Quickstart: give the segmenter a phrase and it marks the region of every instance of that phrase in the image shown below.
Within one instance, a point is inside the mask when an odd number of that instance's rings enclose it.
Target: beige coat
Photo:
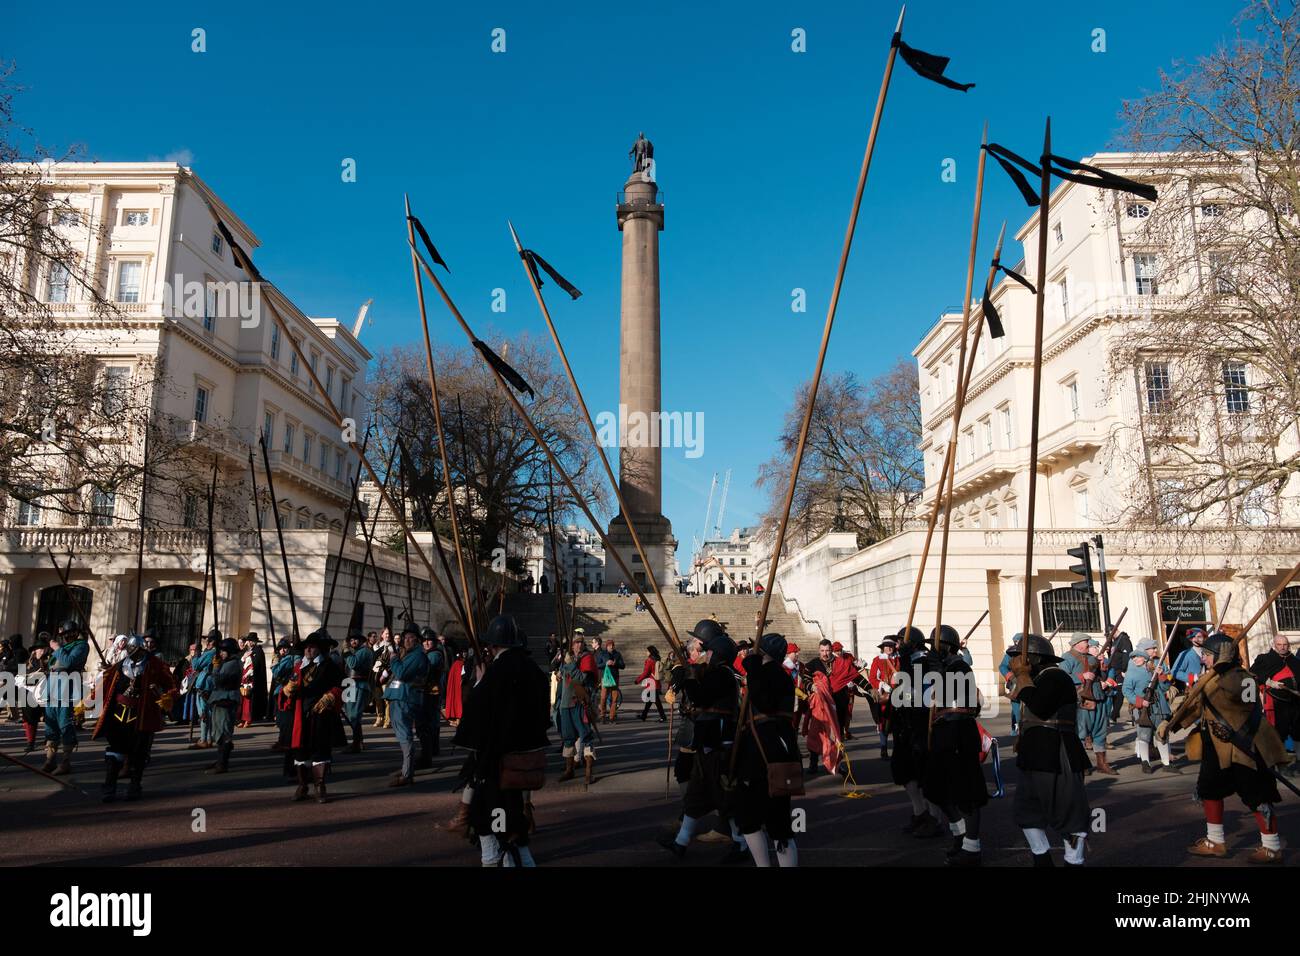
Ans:
[[[1208,671],[1198,680],[1167,722],[1169,733],[1191,725],[1198,721],[1218,722],[1206,703],[1207,699],[1235,731],[1245,727],[1254,709],[1261,706],[1259,699],[1260,689],[1251,672],[1237,665],[1223,672]],[[1261,718],[1254,734],[1253,744],[1267,767],[1286,765],[1288,759],[1283,742],[1271,724]],[[1253,768],[1257,766],[1254,754],[1243,750],[1229,741],[1221,740],[1211,732],[1210,738],[1214,746],[1220,767],[1226,767],[1233,763]],[[1199,742],[1199,733],[1188,739],[1190,758],[1199,760],[1199,753],[1193,754],[1192,740]]]

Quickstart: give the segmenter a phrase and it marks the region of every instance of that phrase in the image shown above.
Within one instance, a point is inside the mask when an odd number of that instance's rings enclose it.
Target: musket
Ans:
[[[961,640],[960,645],[964,649],[967,643],[976,630],[990,614],[987,608],[975,623]]]

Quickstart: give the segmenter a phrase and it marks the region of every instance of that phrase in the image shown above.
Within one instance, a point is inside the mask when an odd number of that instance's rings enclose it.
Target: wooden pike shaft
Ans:
[[[487,626],[487,602],[481,584],[479,561],[480,536],[472,534],[474,516],[471,495],[472,483],[470,469],[470,459],[461,399],[457,393],[456,400],[462,458],[462,475],[465,491],[465,505],[467,516],[467,536],[470,540],[475,599],[484,619],[482,623]]]
[[[274,654],[276,644],[274,622],[269,585],[269,578],[266,565],[263,537],[263,528],[260,505],[260,497],[257,486],[253,454],[251,448],[248,455],[253,494],[254,511],[256,522],[260,564],[262,575],[266,615],[272,652]],[[347,534],[345,522],[344,534]]]
[[[296,644],[301,640],[301,636],[296,611],[296,602],[294,596],[278,506],[278,500],[274,491],[273,476],[269,460],[269,453],[266,447],[264,435],[259,435],[259,442],[267,478],[268,490],[271,497],[271,507],[282,559],[287,594],[290,604],[292,627],[292,641]]]
[[[641,598],[653,621],[684,663],[687,659],[685,648],[667,628],[643,593],[619,552],[614,548],[573,481],[509,385],[495,367],[487,363],[499,387],[539,448],[543,451],[551,465],[568,487],[576,503],[595,529],[607,554],[611,554],[621,570]],[[462,329],[471,345],[477,338],[434,272],[416,253],[417,260],[443,300],[448,310]],[[413,241],[410,248],[415,252]]]
[[[332,610],[333,601],[339,576],[354,509],[359,512],[359,501],[358,492],[361,473],[361,466],[359,462],[352,484],[351,495],[345,515],[339,547],[325,605],[325,609],[322,621],[322,627],[328,628]],[[362,444],[363,451],[367,447],[370,433],[368,429]],[[259,515],[259,535],[260,533],[260,513]]]
[[[986,158],[986,147],[988,140],[988,125],[986,121],[978,161],[974,203],[959,343],[958,373],[961,378],[955,400],[948,454],[955,463],[948,470],[940,554],[938,586],[936,599],[935,640],[943,620],[943,605],[955,474],[956,448],[970,378],[963,374],[966,365],[967,343],[979,232]],[[975,350],[971,348],[972,360]]]
[[[782,513],[770,559],[770,564],[761,608],[757,620],[757,636],[761,638],[775,584],[777,570],[784,546],[794,494],[801,466],[848,259],[882,117],[897,50],[891,43],[877,100],[840,257],[817,359],[793,460],[789,486],[784,500]],[[901,31],[904,12],[900,12],[896,33]]]
[[[680,644],[680,637],[675,626],[652,565],[645,552],[621,492],[620,486],[599,437],[587,404],[575,376],[539,286],[536,275],[524,257],[523,247],[512,225],[510,230],[521,259],[522,264],[567,376],[591,436],[594,445],[619,505],[620,511],[627,519],[626,524],[638,555],[649,579],[653,593],[657,600],[668,625]]]
[[[5,760],[14,765],[29,771],[58,784],[86,796],[85,792],[71,783],[39,768],[29,765],[18,759],[4,752],[0,752],[0,758]]]
[[[989,611],[987,608],[972,626],[961,640],[961,645],[964,647],[977,628],[978,628],[989,615]]]
[[[554,484],[552,471],[548,461],[547,474],[547,494],[546,511],[548,536],[552,554],[552,568],[553,576],[552,585],[554,589],[558,629],[567,639],[571,637],[571,631],[567,621],[561,585],[561,574],[554,520]]]
[[[356,452],[370,479],[378,487],[382,502],[396,518],[410,546],[414,548],[425,567],[434,586],[439,590],[448,606],[455,611],[458,607],[458,599],[454,600],[435,570],[433,565],[411,530],[404,514],[400,512],[365,454],[361,453],[353,439],[348,438],[347,420],[324,387],[299,343],[278,311],[264,297],[263,301],[282,335],[288,342],[315,387],[315,393],[319,395],[340,429],[340,439]],[[462,610],[458,615],[475,651],[480,652],[475,632],[470,629]],[[436,530],[431,523],[432,535],[439,544]],[[450,574],[447,585],[451,585]]]
[[[452,585],[449,596],[446,589],[439,588],[459,621],[465,621],[468,612],[461,603],[461,593]],[[448,583],[453,582],[453,574],[440,536],[435,532],[430,535]],[[417,507],[423,511],[427,523],[431,529],[435,529],[436,525],[431,509],[418,493],[415,497]],[[400,436],[396,443],[401,454],[409,461],[411,456]],[[466,627],[466,634],[470,633]]]
[[[904,633],[911,629],[913,622],[939,512],[943,499],[943,489],[950,486],[948,479],[951,473],[955,473],[956,441],[950,440],[946,448],[943,464],[937,481],[935,499],[928,522],[927,531],[917,572]],[[959,366],[958,373],[960,380],[958,386],[963,404],[972,375],[975,359],[985,323],[983,319],[976,326],[964,373]],[[996,266],[991,264],[985,284],[985,295],[991,294],[992,285],[996,275]],[[1003,223],[995,251],[994,262],[1000,257],[1005,233],[1005,223]]]
[[[1035,341],[1032,392],[1031,433],[1028,478],[1025,583],[1025,592],[1021,633],[1029,635],[1034,592],[1033,581],[1033,565],[1040,413],[1044,323],[1047,244],[1050,214],[1051,164],[1048,157],[1051,152],[1050,116],[1046,123],[1043,149],[1038,231],[1038,250],[1035,316]]]
[[[360,585],[364,585],[365,567],[369,564],[381,606],[383,617],[386,623],[390,616],[390,612],[378,573],[377,564],[374,558],[372,543],[381,509],[376,508],[368,532],[363,519],[361,526],[366,549],[362,567],[358,580]],[[384,486],[385,490],[392,473],[394,460],[399,449],[398,443],[393,443],[385,468],[385,477]]]
[[[208,499],[207,558],[212,588],[212,598],[213,628],[219,629],[220,625],[218,614],[216,572],[215,533],[214,521],[218,467],[217,457],[214,453],[212,475]]]
[[[139,503],[139,534],[134,602],[132,616],[132,628],[143,632],[143,624],[141,620],[143,580],[143,564],[145,533],[145,512],[147,496],[147,481],[149,458],[150,436],[151,429],[148,420],[146,420],[142,455],[141,488]]]
[[[413,272],[415,282],[425,348],[427,372],[431,390],[431,399],[448,504],[459,576],[468,614],[468,622],[471,635],[476,637],[477,633],[473,612],[473,602],[471,598],[454,498],[441,414],[439,393],[433,359],[431,341],[417,253],[414,245],[415,237],[408,197],[406,204],[408,240],[411,248]]]

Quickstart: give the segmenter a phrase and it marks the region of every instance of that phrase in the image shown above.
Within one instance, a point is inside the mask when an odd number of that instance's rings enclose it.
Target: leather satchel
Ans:
[[[502,756],[499,777],[499,785],[501,789],[516,790],[538,790],[543,788],[545,779],[546,753],[544,749],[534,751],[507,753]]]
[[[756,729],[756,725],[751,719],[750,728],[767,771],[768,796],[774,798],[803,796],[805,792],[803,777],[803,764],[797,761],[781,762],[772,762],[768,760]]]

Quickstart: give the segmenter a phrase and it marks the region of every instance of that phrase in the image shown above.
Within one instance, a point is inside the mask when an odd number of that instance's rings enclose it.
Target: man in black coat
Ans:
[[[1108,663],[1108,675],[1117,685],[1122,686],[1129,662],[1132,657],[1133,647],[1132,641],[1127,632],[1120,632],[1116,637],[1111,647]],[[1124,698],[1122,693],[1112,692],[1110,698],[1112,708],[1110,720],[1119,720]]]
[[[511,616],[500,616],[491,622],[482,639],[492,656],[482,678],[466,701],[453,743],[471,752],[468,814],[472,837],[478,838],[483,866],[536,866],[529,848],[530,790],[540,787],[550,724],[549,681],[527,652],[526,638]]]
[[[1300,737],[1300,659],[1291,651],[1288,639],[1283,635],[1274,634],[1271,650],[1257,657],[1249,668],[1263,690],[1262,701],[1267,718],[1282,739]],[[1280,772],[1293,776],[1300,772],[1300,763],[1294,762]]]

